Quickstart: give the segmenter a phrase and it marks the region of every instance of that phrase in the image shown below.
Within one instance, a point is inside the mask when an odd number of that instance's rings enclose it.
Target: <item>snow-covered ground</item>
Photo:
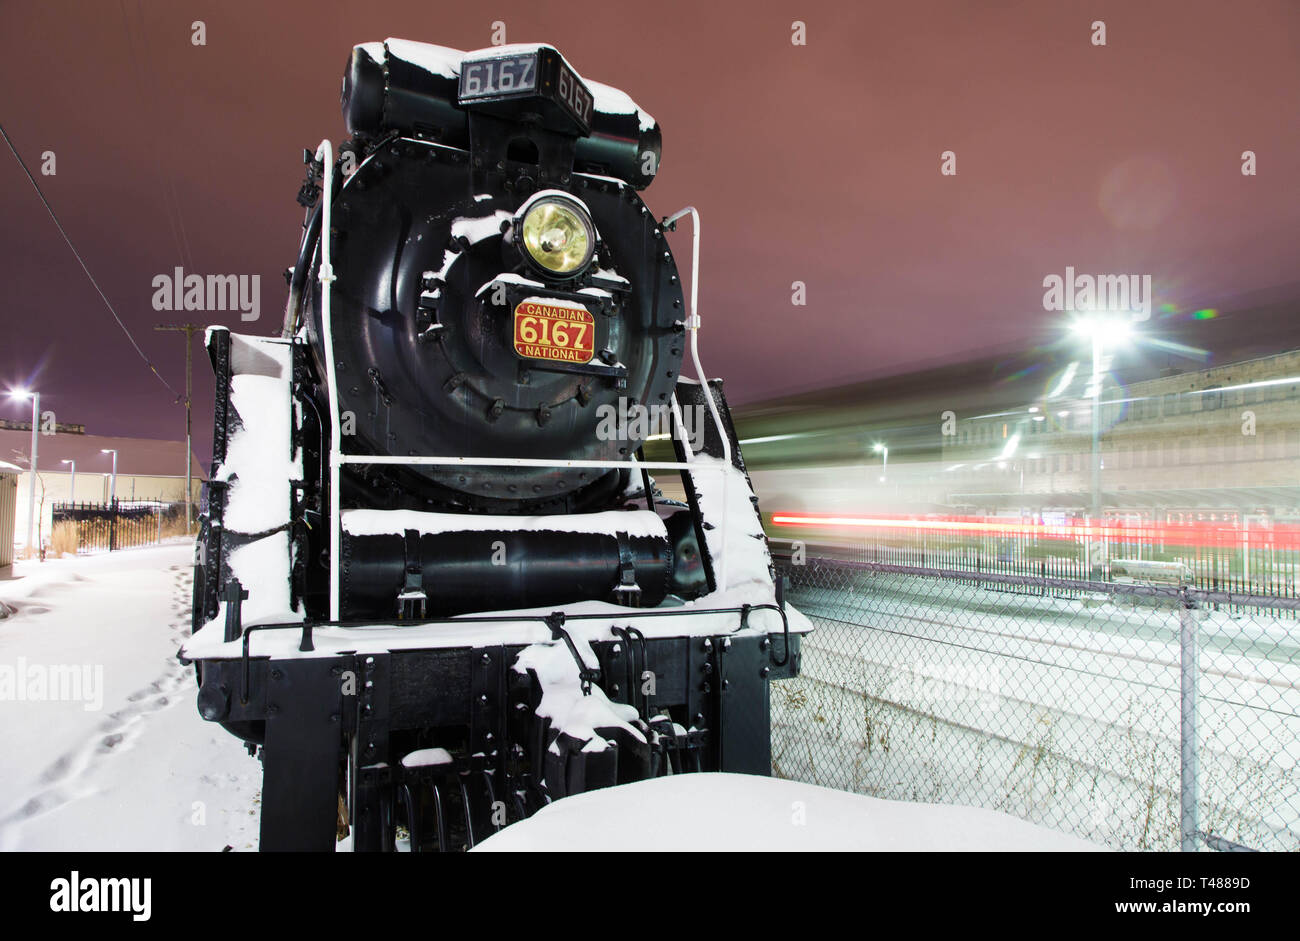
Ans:
[[[970,851],[1094,851],[1101,848],[1076,837],[1025,822],[1003,813],[980,808],[883,800],[787,780],[738,774],[698,773],[659,778],[573,796],[549,805],[527,820],[508,827],[476,847],[476,851]]]
[[[192,669],[181,667],[174,654],[188,632],[192,549],[185,543],[85,557],[18,564],[14,579],[0,581],[0,599],[16,612],[0,624],[0,850],[191,850],[256,849],[260,766],[225,730],[198,718]],[[997,848],[1083,849],[1087,844],[989,810],[885,801],[795,783],[726,775],[691,775],[567,799],[493,839],[491,849],[580,848],[573,831],[583,833],[581,847],[692,848],[701,833],[713,833],[709,848]],[[606,827],[606,815],[619,813],[643,822],[645,833],[631,822]],[[713,818],[717,807],[727,807],[726,825]],[[827,631],[814,642],[832,640]]]
[[[0,600],[17,610],[0,624],[0,850],[211,850],[256,848],[260,766],[229,733],[197,716],[193,673],[174,658],[188,629],[192,551],[189,541],[169,545],[44,562],[18,562],[13,580],[0,581]]]
[[[1177,610],[1020,595],[943,580],[879,574],[791,592],[790,597],[819,627],[805,642],[802,678],[774,686],[774,765],[781,775],[881,797],[980,805],[1000,809],[1123,849],[1176,849],[1179,842],[1179,619]],[[1207,610],[1199,622],[1198,746],[1201,829],[1257,849],[1296,850],[1300,838],[1300,628],[1294,620]]]

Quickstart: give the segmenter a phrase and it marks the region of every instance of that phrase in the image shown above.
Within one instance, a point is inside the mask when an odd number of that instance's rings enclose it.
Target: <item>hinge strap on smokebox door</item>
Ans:
[[[427,605],[427,596],[422,587],[423,571],[420,537],[419,531],[408,529],[404,531],[404,583],[397,599],[397,617],[402,620],[418,620],[426,617]]]
[[[618,547],[620,563],[620,584],[614,588],[614,602],[631,607],[639,607],[641,590],[636,580],[635,560],[629,535],[625,530],[615,532]]]

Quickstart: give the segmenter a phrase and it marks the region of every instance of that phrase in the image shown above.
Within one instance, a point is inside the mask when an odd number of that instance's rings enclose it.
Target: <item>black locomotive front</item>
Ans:
[[[614,460],[627,457],[641,443],[597,434],[605,411],[668,404],[683,356],[684,316],[678,271],[659,224],[635,191],[653,178],[639,170],[659,164],[659,132],[654,125],[624,139],[639,116],[596,111],[594,95],[551,47],[467,58],[457,80],[413,45],[391,43],[379,68],[368,45],[355,49],[344,88],[344,110],[362,160],[341,185],[335,204],[334,348],[341,410],[357,419],[347,449],[371,454]],[[368,475],[366,482],[375,505],[511,513],[572,512],[607,508],[626,484],[627,472],[507,467],[428,467]],[[625,165],[583,158],[578,144],[611,123],[608,145],[626,148]],[[307,316],[313,351],[321,351],[318,287]],[[603,175],[636,168],[629,181]]]
[[[203,523],[195,590],[195,636],[182,653],[199,665],[200,712],[246,740],[264,759],[263,848],[327,848],[336,803],[361,848],[391,848],[399,824],[417,849],[465,844],[563,794],[652,775],[701,769],[769,773],[768,682],[798,671],[798,638],[773,580],[759,517],[719,381],[702,385],[679,376],[691,325],[665,229],[638,195],[658,171],[662,139],[655,121],[619,91],[584,81],[550,45],[505,47],[469,53],[392,39],[354,48],[341,98],[350,136],[333,164],[311,158],[299,199],[309,209],[280,340],[212,333],[208,345],[218,377],[212,494]],[[571,654],[575,681],[625,719],[580,735],[542,704],[550,682],[528,655],[541,645]],[[640,450],[650,425],[624,419],[646,413],[669,419],[685,500],[658,499]],[[683,428],[682,414],[715,416],[706,427]],[[719,574],[727,537],[734,578]]]

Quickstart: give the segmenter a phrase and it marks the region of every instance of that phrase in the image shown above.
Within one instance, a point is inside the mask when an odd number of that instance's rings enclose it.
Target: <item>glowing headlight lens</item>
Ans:
[[[589,216],[580,204],[575,201],[556,196],[538,199],[529,206],[524,215],[522,225],[522,243],[530,258],[548,272],[559,275],[575,275],[590,263],[595,247],[595,231]]]

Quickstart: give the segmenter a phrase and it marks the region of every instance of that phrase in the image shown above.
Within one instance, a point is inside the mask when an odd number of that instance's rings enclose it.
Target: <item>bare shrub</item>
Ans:
[[[68,521],[62,521],[55,524],[53,528],[50,544],[56,558],[61,557],[65,554],[76,554],[79,547],[79,537],[77,523]]]

